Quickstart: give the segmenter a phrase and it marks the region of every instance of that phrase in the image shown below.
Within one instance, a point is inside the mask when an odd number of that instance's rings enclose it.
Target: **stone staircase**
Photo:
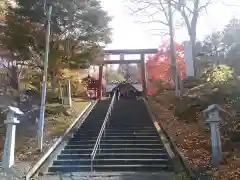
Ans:
[[[94,146],[102,124],[104,120],[106,113],[110,104],[110,99],[105,99],[107,100],[99,100],[97,104],[94,109],[93,109],[80,128],[76,132],[73,137],[67,144],[60,154],[49,169],[48,171],[51,173],[62,172],[75,172],[90,171],[91,167],[90,166],[90,155],[92,152]]]
[[[164,172],[173,170],[169,160],[168,156],[153,124],[143,100],[118,100],[115,104],[112,117],[107,128],[106,133],[102,138],[100,149],[100,153],[97,154],[95,159],[94,168],[92,168],[96,171],[103,171],[107,172],[111,171],[130,172],[159,172],[164,171]]]
[[[171,164],[167,153],[160,139],[145,105],[143,100],[117,100],[114,106],[111,118],[109,119],[109,123],[106,129],[106,134],[102,137],[100,145],[93,164],[93,171],[98,172],[173,172],[173,168]],[[91,154],[111,100],[101,100],[87,118],[84,123],[74,136],[67,144],[60,154],[49,169],[49,173],[54,173],[61,172],[59,173],[82,172],[91,172]]]

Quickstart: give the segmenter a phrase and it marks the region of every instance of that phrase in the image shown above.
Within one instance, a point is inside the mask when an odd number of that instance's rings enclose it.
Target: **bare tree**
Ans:
[[[152,34],[157,35],[169,35],[169,21],[167,3],[163,0],[150,0],[152,1],[144,0],[124,0],[126,5],[130,10],[131,15],[136,16],[137,18],[136,22],[138,23],[145,24],[148,26],[148,30],[152,32]]]
[[[182,0],[183,4],[179,5],[179,1],[173,0],[172,3],[173,3],[173,7],[180,13],[183,19],[187,29],[188,33],[192,46],[192,52],[194,64],[194,69],[196,72],[196,62],[195,64],[196,56],[196,44],[197,26],[199,16],[202,10],[206,10],[207,6],[211,4],[214,0]]]
[[[174,22],[176,27],[180,25],[185,25],[187,29],[190,41],[192,42],[192,50],[193,58],[194,62],[195,62],[196,56],[196,45],[197,25],[199,16],[202,10],[206,10],[207,6],[211,4],[214,0],[170,0],[175,10],[176,13],[177,11],[180,15],[177,19],[176,17]],[[168,33],[169,19],[168,12],[168,8],[167,4],[169,0],[150,0],[152,1],[146,0],[124,0],[126,1],[130,4],[131,12],[135,15],[143,17],[145,21],[144,22],[140,21],[143,23],[151,23],[160,24],[160,29],[158,30],[164,30],[165,35],[167,31]],[[194,64],[195,67],[195,63]]]

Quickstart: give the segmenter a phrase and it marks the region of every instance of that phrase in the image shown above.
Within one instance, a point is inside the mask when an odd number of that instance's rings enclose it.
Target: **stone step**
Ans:
[[[120,132],[116,131],[117,132],[108,132],[108,130],[105,134],[105,137],[110,136],[137,136],[146,135],[151,136],[155,136],[159,135],[157,133],[153,131],[145,132],[139,132],[135,131],[134,133],[134,131],[130,132],[123,132],[125,131]]]
[[[156,136],[152,135],[151,136],[145,135],[128,136],[123,135],[121,136],[117,136],[109,135],[101,138],[103,139],[101,140],[116,140],[114,139],[121,140],[131,140],[129,141],[138,140],[150,140],[148,139],[155,140],[159,140],[159,136],[155,135]],[[88,137],[83,134],[84,135],[74,135],[72,139],[71,140],[71,141],[75,141],[90,140],[97,140],[97,138],[98,134],[93,134],[90,136],[88,136]]]
[[[104,139],[104,137],[101,141],[101,143],[106,144],[117,144],[126,143],[126,142],[130,144],[139,144],[137,143],[144,144],[158,143],[162,144],[159,140],[155,139],[156,140],[145,140],[139,139],[135,140],[121,139],[117,139],[113,140],[109,139]],[[75,140],[71,140],[67,143],[70,145],[71,143],[71,145],[86,144],[95,144],[96,140],[94,139],[88,139],[86,140],[79,140],[81,141]]]
[[[168,157],[167,153],[99,153],[101,154],[97,154],[96,157],[98,159],[157,159],[161,158],[168,159]],[[64,160],[65,159],[90,159],[91,155],[92,154],[62,154],[58,156],[58,159]]]
[[[166,165],[170,162],[169,161],[168,159],[101,159],[97,158],[93,161],[93,165],[129,165],[127,164],[136,165]],[[62,160],[58,160],[54,161],[53,166],[57,165],[91,165],[91,159],[82,159],[78,160],[74,159],[66,159]]]
[[[150,126],[139,127],[135,126],[128,127],[116,126],[107,126],[106,130],[109,131],[133,131],[135,130],[140,131],[144,131],[155,130],[154,127]]]
[[[130,164],[126,165],[96,165],[93,167],[94,171],[99,172],[110,172],[114,171],[123,172],[140,172],[138,171],[145,172],[172,172],[172,170],[171,166],[167,165],[133,165]],[[63,166],[59,165],[57,166],[53,166],[49,168],[49,172],[60,172],[64,173],[73,172],[90,172],[91,170],[91,166],[89,165],[80,165],[76,166],[72,165],[65,165]]]
[[[155,149],[147,148],[119,148],[105,149],[101,148],[101,153],[144,153],[166,153],[165,149],[163,148],[153,148]],[[61,154],[91,154],[93,149],[92,148],[88,148],[86,149],[66,149],[62,150]]]
[[[107,149],[107,148],[111,149],[118,148],[126,148],[124,149],[133,148],[146,148],[153,149],[164,148],[163,144],[158,143],[152,144],[126,144],[128,143],[114,144],[110,143],[106,144],[101,143],[100,146],[101,150],[103,147],[103,149]],[[79,144],[75,145],[69,144],[65,146],[65,149],[81,149],[94,148],[95,143],[91,144]]]

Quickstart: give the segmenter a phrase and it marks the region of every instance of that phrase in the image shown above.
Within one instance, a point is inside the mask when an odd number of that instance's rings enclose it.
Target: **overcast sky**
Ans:
[[[151,34],[148,30],[146,24],[142,24],[136,23],[136,19],[130,15],[128,8],[123,4],[123,0],[101,0],[103,5],[104,9],[108,11],[113,18],[111,25],[113,29],[113,42],[106,47],[109,49],[124,49],[147,48],[157,48],[162,40],[162,37]],[[227,24],[230,19],[235,16],[235,17],[240,15],[240,0],[219,0],[220,2],[213,5],[209,6],[207,15],[205,12],[200,18],[197,28],[197,35],[198,39],[202,39],[206,35],[210,33],[215,30],[223,28],[225,24]],[[181,41],[188,40],[188,36],[185,28],[176,31],[176,40]],[[223,3],[229,4],[230,1],[232,3],[229,5],[239,5],[239,7],[229,6],[225,6]]]

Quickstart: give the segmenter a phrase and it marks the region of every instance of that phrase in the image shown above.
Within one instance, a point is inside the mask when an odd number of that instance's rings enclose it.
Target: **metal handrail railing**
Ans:
[[[100,150],[100,144],[102,136],[103,134],[105,137],[105,132],[106,124],[110,122],[108,121],[111,115],[112,111],[115,101],[116,97],[116,93],[114,93],[113,98],[112,96],[111,102],[108,109],[107,113],[105,117],[100,131],[95,144],[93,150],[91,154],[91,173],[93,170],[93,162],[95,158],[98,148],[100,153],[101,148]]]

